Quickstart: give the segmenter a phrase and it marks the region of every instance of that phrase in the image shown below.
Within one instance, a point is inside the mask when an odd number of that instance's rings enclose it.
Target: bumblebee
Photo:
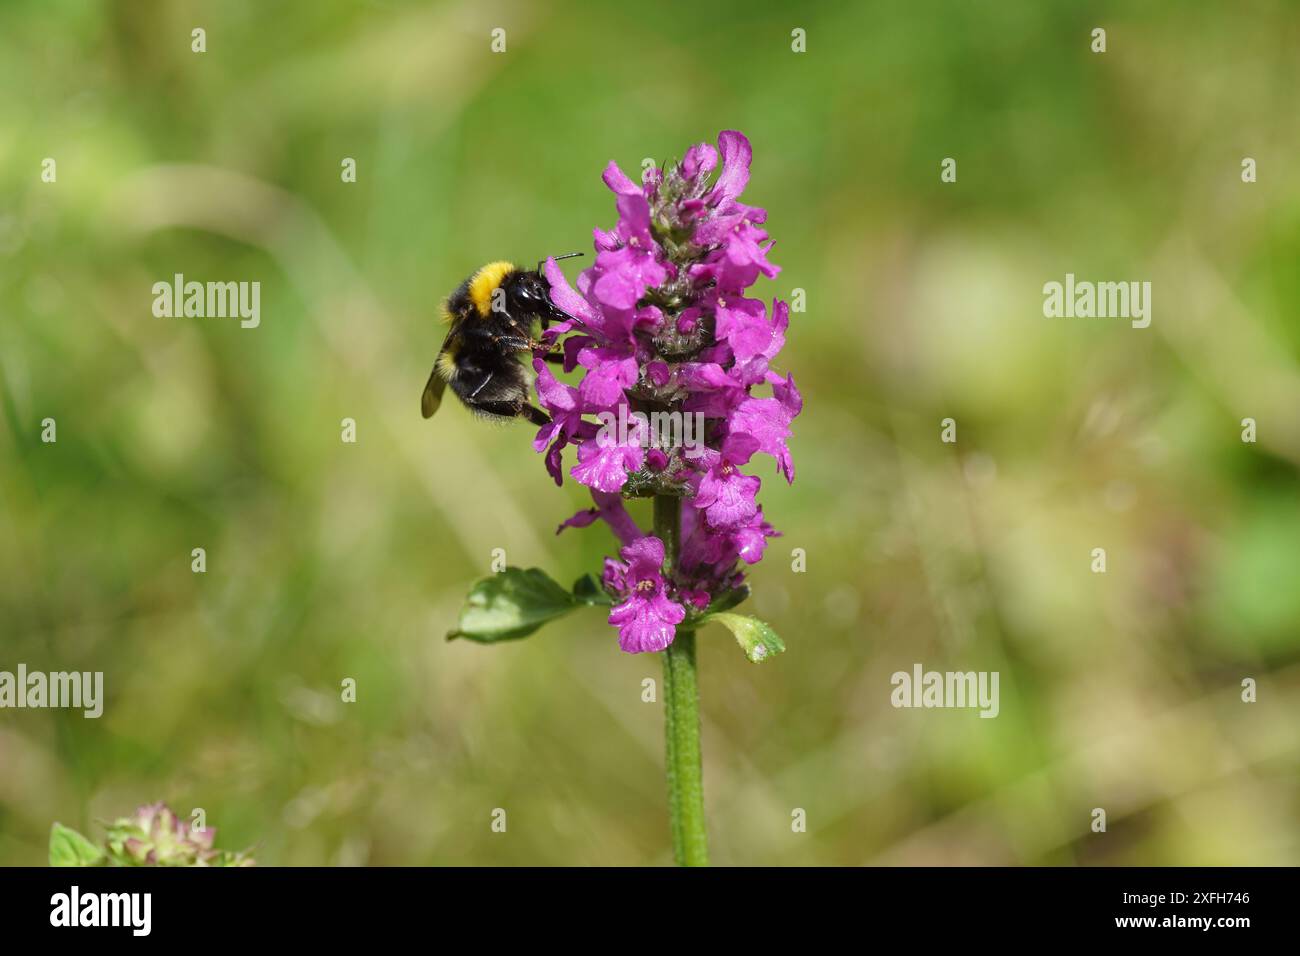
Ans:
[[[546,413],[529,403],[529,372],[518,358],[518,354],[544,348],[531,334],[534,319],[545,329],[552,322],[572,318],[551,302],[549,284],[541,273],[541,262],[536,270],[523,270],[504,260],[483,265],[460,285],[442,304],[443,320],[450,326],[422,395],[422,417],[429,418],[437,411],[447,385],[468,408],[479,416],[502,421],[522,417],[540,426],[551,421]],[[561,357],[549,354],[543,357],[556,362]],[[582,253],[573,253],[556,259],[572,258]]]

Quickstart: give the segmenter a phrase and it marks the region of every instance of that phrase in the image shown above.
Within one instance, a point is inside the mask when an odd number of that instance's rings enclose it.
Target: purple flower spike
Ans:
[[[617,218],[611,229],[593,229],[596,258],[571,287],[552,259],[545,270],[555,305],[573,318],[547,330],[545,342],[563,341],[565,375],[578,370],[580,378],[568,383],[537,361],[537,400],[553,419],[537,433],[534,444],[557,483],[562,480],[565,449],[574,445],[577,457],[568,474],[591,489],[595,505],[565,520],[559,530],[605,522],[619,538],[621,560],[608,559],[601,582],[616,602],[609,619],[619,630],[621,647],[628,652],[660,651],[672,641],[678,624],[743,585],[744,568],[760,560],[773,530],[757,502],[761,479],[746,472],[755,454],[769,455],[786,481],[794,481],[794,462],[788,443],[803,403],[792,376],[779,368],[791,321],[788,305],[748,290],[761,279],[776,276],[764,209],[740,201],[750,179],[752,148],[744,134],[731,130],[720,133],[716,147],[703,142],[689,147],[681,162],[650,170],[638,184],[611,161],[601,178],[614,195]],[[640,531],[622,504],[623,497],[683,497],[681,549],[675,567],[665,575],[663,542]]]

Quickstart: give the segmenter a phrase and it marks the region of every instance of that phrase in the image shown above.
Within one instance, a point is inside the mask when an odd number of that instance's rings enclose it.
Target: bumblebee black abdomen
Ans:
[[[453,375],[447,381],[453,391],[476,414],[497,418],[517,418],[528,404],[529,381],[523,365],[511,353],[501,354],[484,349],[467,349],[456,356]]]

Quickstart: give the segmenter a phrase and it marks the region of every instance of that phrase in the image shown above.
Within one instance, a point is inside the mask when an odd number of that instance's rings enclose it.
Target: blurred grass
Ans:
[[[1292,4],[848,4],[659,4],[651,8],[569,3],[15,3],[0,7],[0,443],[0,667],[104,670],[108,703],[98,722],[55,711],[0,712],[0,863],[41,863],[51,820],[89,829],[153,798],[205,809],[224,846],[256,844],[263,863],[484,864],[667,862],[660,705],[640,702],[641,679],[660,676],[658,659],[623,655],[595,611],[512,647],[480,648],[441,641],[469,582],[487,571],[493,548],[570,581],[612,547],[603,531],[552,533],[584,496],[547,480],[522,428],[485,428],[452,405],[427,423],[414,410],[438,342],[436,301],[481,261],[590,249],[590,230],[615,218],[598,174],[611,158],[630,170],[737,127],[755,143],[749,200],[766,207],[782,273],[762,295],[809,294],[781,359],[805,392],[792,488],[762,469],[764,510],[784,533],[753,573],[754,606],[786,639],[788,654],[753,668],[722,633],[701,635],[707,793],[719,863],[1290,863],[1300,862],[1300,588],[1296,587],[1300,446],[1300,181],[1287,166],[1300,144],[1294,100],[1300,17]],[[888,676],[919,661],[929,668],[1001,670],[1001,716],[891,709]],[[1041,286],[1065,274],[1153,281],[1153,325],[1041,318]],[[262,282],[262,325],[152,317],[150,286],[174,275]],[[938,443],[939,420],[958,420],[958,445]],[[1244,416],[1259,419],[1259,444],[1239,442]],[[1088,833],[1094,806],[1108,809],[1109,833]],[[1259,680],[1259,703],[1239,702],[1243,676]],[[1108,28],[1108,53],[1087,51],[1095,25]],[[339,183],[342,157],[358,159],[358,183]],[[958,183],[938,182],[944,156],[958,158]],[[489,832],[492,808],[508,809],[508,834]],[[338,441],[342,417],[358,421],[357,445]],[[1245,155],[1258,159],[1259,183],[1239,182]],[[57,185],[39,182],[43,157],[58,159]],[[345,676],[358,680],[358,703],[337,702]],[[1108,549],[1108,574],[1088,573],[1096,546]],[[58,419],[58,444],[39,442],[44,417]],[[208,53],[190,53],[192,27],[207,29]],[[808,573],[790,573],[792,547],[807,549]],[[793,27],[808,30],[808,53],[789,52]],[[790,833],[792,808],[808,810],[808,833]],[[495,26],[507,28],[508,53],[488,51]],[[203,546],[208,574],[190,573],[190,549]]]

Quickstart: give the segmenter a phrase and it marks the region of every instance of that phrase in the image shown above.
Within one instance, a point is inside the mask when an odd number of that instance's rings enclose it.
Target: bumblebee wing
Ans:
[[[444,353],[440,353],[438,362],[434,366],[422,394],[421,405],[423,417],[427,419],[433,416],[438,409],[447,383],[440,373],[440,365]]]

